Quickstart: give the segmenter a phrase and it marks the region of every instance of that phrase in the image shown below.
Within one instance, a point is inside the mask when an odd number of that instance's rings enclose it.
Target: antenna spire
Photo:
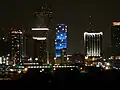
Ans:
[[[92,18],[91,20],[92,16],[89,16],[89,30],[91,30],[92,24]]]

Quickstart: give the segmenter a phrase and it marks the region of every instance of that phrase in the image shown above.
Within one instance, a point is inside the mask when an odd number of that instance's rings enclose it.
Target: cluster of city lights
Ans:
[[[23,71],[23,72],[27,72],[28,70],[28,68],[23,68],[25,69],[10,69],[11,72],[17,71],[19,74]]]
[[[20,62],[21,58],[23,51],[22,53],[21,47],[23,50],[23,47],[21,46],[23,43],[23,32],[20,30],[13,30],[12,32],[11,30],[12,42],[12,51],[11,56],[12,54],[12,60],[14,61],[12,66],[15,66],[15,69],[10,69],[10,71],[18,71],[18,73],[21,73],[22,70],[27,71],[28,69],[29,68],[39,68],[43,69],[39,72],[43,72],[44,70],[44,68],[53,68],[55,70],[57,68],[72,68],[71,71],[72,69],[77,67],[78,69],[78,66],[67,66],[55,65],[53,66],[49,64],[49,66],[40,66],[39,67],[40,63],[33,63],[33,61],[37,61],[36,62],[39,60],[42,61],[44,60],[39,58],[32,59],[34,58],[30,58],[26,60],[29,62],[32,62],[30,63],[24,63],[24,65],[28,66],[26,69],[25,66],[20,65],[16,64]],[[94,58],[90,59],[89,57],[99,57],[99,60],[100,59],[102,51],[102,38],[103,32],[84,32],[84,36],[85,54],[86,54],[85,59],[88,60],[94,61],[98,59],[98,58]],[[56,57],[61,57],[62,53],[63,50],[64,52],[67,48],[67,26],[64,24],[58,24],[56,28],[56,32],[55,47],[55,56],[54,60],[57,61],[58,58]],[[104,63],[102,62],[90,63],[90,65],[85,64],[85,66],[92,66],[101,67],[105,69],[105,70],[109,70],[112,65],[108,62],[106,62],[107,60],[105,59],[103,59],[101,60],[105,62]],[[10,58],[10,54],[6,55],[8,56],[4,56],[0,57],[0,63],[1,65],[4,64],[7,66],[10,65],[10,61],[9,63]],[[47,36],[43,36],[45,37],[31,37],[37,42],[45,42],[43,40],[47,40]],[[32,28],[32,31],[49,31],[49,28]],[[113,34],[113,35],[116,39],[116,41],[115,46],[120,47],[117,44],[120,44],[119,41],[119,36],[116,35],[118,34]],[[110,60],[117,59],[120,59],[120,56],[110,56],[112,57],[108,59]],[[41,45],[39,48],[40,48],[39,52],[44,51],[46,52],[46,46],[44,49]],[[43,56],[42,55],[42,53],[38,54],[38,56],[35,52],[36,56],[36,57],[43,57],[47,54],[43,53]],[[112,22],[113,26],[117,26],[120,25],[120,22]],[[114,67],[115,66],[111,67],[115,69],[120,69],[120,68]],[[67,57],[66,59],[67,61],[71,59]],[[39,49],[38,48],[36,43],[36,48],[35,50]],[[119,32],[120,28],[117,28],[117,32],[118,30]],[[4,40],[7,38],[1,38]],[[36,40],[40,40],[42,41],[38,41]],[[82,70],[81,67],[80,70]],[[45,43],[44,45],[46,45]],[[39,56],[40,54],[41,56]]]
[[[22,32],[20,31],[11,31],[11,33],[18,34],[22,34]]]
[[[10,65],[9,64],[10,54],[8,54],[5,56],[0,57],[0,64]]]
[[[120,70],[120,68],[116,67],[113,67],[113,69]]]
[[[39,63],[24,63],[24,65],[39,65]]]
[[[28,66],[28,68],[74,68],[79,66]]]

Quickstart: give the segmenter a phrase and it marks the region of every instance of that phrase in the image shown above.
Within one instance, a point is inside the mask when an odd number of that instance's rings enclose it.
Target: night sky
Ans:
[[[55,32],[55,27],[57,23],[63,23],[67,25],[68,27],[68,51],[70,54],[75,52],[78,51],[82,52],[84,51],[83,44],[83,32],[87,30],[89,23],[89,17],[91,14],[92,18],[93,29],[97,31],[102,31],[104,34],[103,41],[104,51],[108,46],[108,45],[110,42],[110,30],[111,22],[116,20],[119,21],[120,19],[120,4],[119,6],[120,1],[114,0],[115,1],[109,0],[105,1],[99,0],[101,1],[95,0],[83,0],[85,1],[77,0],[58,0],[48,0],[50,2],[47,2],[47,0],[8,0],[3,0],[3,2],[0,2],[0,8],[1,12],[0,15],[0,27],[32,27],[34,23],[33,24],[33,19],[32,14],[35,10],[35,9],[39,8],[39,5],[43,3],[51,3],[53,6],[53,32]]]

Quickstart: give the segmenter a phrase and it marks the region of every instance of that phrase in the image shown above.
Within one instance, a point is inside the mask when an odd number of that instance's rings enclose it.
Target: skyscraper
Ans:
[[[19,29],[15,29],[11,28],[10,34],[12,39],[12,53],[11,51],[12,60],[14,64],[14,65],[18,65],[23,64],[24,60],[23,62],[24,58],[23,60],[24,54],[24,50],[22,49],[26,49],[24,47],[24,42],[23,31]]]
[[[101,32],[85,32],[84,35],[84,40],[85,52],[85,56],[88,57],[100,57],[102,53],[102,37],[103,33]]]
[[[42,62],[46,63],[47,61],[47,43],[46,39],[48,38],[44,37],[33,37],[34,41],[34,58],[38,58],[39,61]]]
[[[112,52],[112,56],[120,56],[120,22],[112,22],[111,33],[111,44]]]
[[[50,36],[51,26],[52,22],[51,24],[52,20],[52,5],[48,4],[41,4],[43,5],[39,5],[41,6],[36,10],[34,15],[35,17],[35,25],[36,23],[35,27],[38,28],[48,28],[49,29],[45,37],[47,37],[47,39],[45,41],[47,40],[47,64],[49,60],[48,59],[50,58],[48,57],[49,55],[50,50],[49,49],[53,46],[50,47],[51,44],[52,46],[52,42],[49,41],[53,41],[51,39],[52,36]],[[47,30],[42,30],[40,31],[44,32]],[[38,36],[41,37],[41,35]]]
[[[102,56],[102,37],[103,33],[101,32],[94,31],[93,26],[91,20],[91,16],[89,16],[89,24],[88,31],[84,32],[84,41],[85,55],[87,57],[93,57],[91,58],[95,57],[99,57]]]
[[[65,51],[66,53],[67,47],[67,26],[64,24],[58,24],[56,28],[56,33],[55,46],[55,56],[57,57],[61,57],[63,55],[62,52],[62,51]],[[63,52],[63,53],[64,53],[65,52]]]
[[[50,30],[47,28],[32,28],[32,32],[35,32],[33,31],[37,32],[37,30],[40,35],[35,34],[37,35],[32,35],[33,37],[32,36],[34,45],[34,52],[33,50],[34,54],[34,58],[38,58],[39,60],[44,62],[46,65],[46,63],[49,64],[49,58],[48,47],[48,43],[47,32]]]

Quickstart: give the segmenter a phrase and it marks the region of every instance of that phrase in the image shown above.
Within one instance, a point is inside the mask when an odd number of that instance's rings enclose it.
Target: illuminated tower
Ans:
[[[120,22],[112,22],[111,33],[111,43],[112,49],[111,47],[112,51],[112,56],[120,56]]]
[[[36,27],[49,27],[50,23],[51,25],[52,17],[52,11],[51,7],[52,9],[51,5],[45,4],[43,5],[41,5],[39,9],[36,10],[35,15],[36,23]]]
[[[52,20],[52,5],[48,4],[43,4],[36,10],[35,15],[35,25],[36,23],[35,27],[40,28],[49,28],[49,31],[51,31],[51,26],[52,22],[51,24]],[[47,39],[47,64],[49,60],[48,61],[49,57],[50,56],[48,56],[50,51],[49,48],[50,50],[50,45],[52,45],[48,43],[52,43],[48,41],[52,41],[51,40],[50,32],[47,32],[47,37],[46,35]],[[48,38],[49,36],[50,38]]]
[[[44,62],[46,65],[46,63],[49,64],[49,56],[48,49],[48,45],[47,32],[50,30],[47,28],[32,28],[32,30],[33,34],[34,34],[34,30],[36,33],[37,31],[39,35],[35,34],[37,35],[32,35],[34,36],[32,37],[34,41],[34,51],[33,49],[34,53],[34,58],[38,58],[38,62],[40,59],[40,63],[41,61]]]
[[[102,37],[103,33],[101,32],[85,32],[84,34],[84,38],[85,52],[85,56],[90,57],[101,57],[102,51]]]
[[[23,62],[24,53],[23,49],[25,49],[24,46],[24,41],[23,32],[21,30],[17,29],[11,29],[10,33],[12,40],[12,50],[11,54],[13,63],[13,65],[18,65],[23,64],[24,60]]]
[[[56,29],[56,33],[55,46],[56,51],[55,52],[55,56],[57,57],[61,57],[63,55],[62,52],[62,51],[65,51],[66,53],[67,47],[67,26],[64,24],[58,24]],[[65,52],[63,52],[63,53],[64,53]]]
[[[84,41],[85,55],[87,57],[93,57],[91,58],[96,57],[101,57],[102,55],[102,39],[103,33],[101,32],[94,31],[92,28],[91,17],[90,15],[89,19],[90,19],[89,23],[89,27],[87,32],[84,32]]]

